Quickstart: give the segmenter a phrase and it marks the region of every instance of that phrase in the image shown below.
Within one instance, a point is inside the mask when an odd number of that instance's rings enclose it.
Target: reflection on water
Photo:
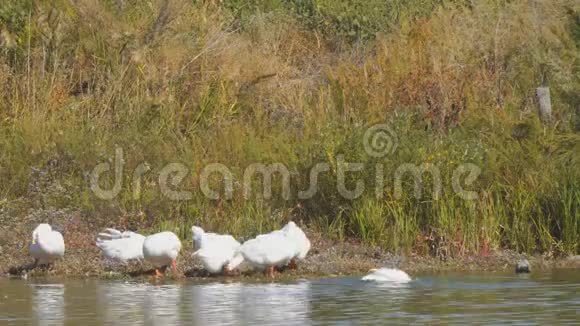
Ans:
[[[65,288],[64,284],[31,284],[32,294],[33,312],[35,319],[37,325],[63,325],[65,316]]]
[[[309,283],[305,282],[301,282],[297,284],[281,284],[249,285],[243,287],[241,305],[243,314],[242,319],[245,324],[256,325],[277,325],[281,324],[296,325],[307,325],[309,312],[309,298],[310,290]]]
[[[159,286],[148,286],[146,289],[146,294],[143,305],[145,312],[145,317],[146,325],[178,325],[180,318],[181,286],[177,285],[163,285]]]
[[[15,325],[29,324],[46,325],[227,325],[300,325],[374,323],[388,321],[392,323],[488,323],[551,324],[576,323],[580,321],[580,274],[575,271],[555,271],[550,273],[521,277],[510,275],[488,274],[418,276],[410,284],[395,286],[366,283],[354,278],[326,279],[298,282],[287,284],[272,283],[264,284],[223,283],[197,284],[189,282],[177,284],[158,284],[88,280],[84,281],[72,280],[57,285],[44,282],[0,279],[0,325]]]
[[[412,284],[383,284],[371,282],[362,282],[357,279],[345,279],[340,282],[334,279],[318,281],[314,288],[311,301],[313,313],[311,317],[314,321],[321,322],[328,321],[339,322],[345,320],[355,320],[366,319],[368,315],[372,314],[377,321],[400,316],[401,312],[397,309],[393,308],[402,306],[408,299],[412,292]],[[363,302],[360,298],[364,298]]]
[[[123,325],[144,324],[145,309],[141,303],[146,295],[146,285],[135,283],[105,283],[97,287],[97,294],[99,317],[102,323],[108,325]]]
[[[233,304],[242,302],[242,284],[238,283],[232,284],[208,284],[191,288],[190,295],[191,300],[189,307],[192,313],[193,319],[197,325],[206,325],[210,323],[225,325],[238,325],[242,315],[242,308]]]
[[[309,283],[302,282],[295,284],[243,284],[239,283],[229,284],[210,284],[191,287],[191,312],[196,325],[216,324],[223,325],[233,325],[246,324],[251,325],[304,324],[308,324]]]

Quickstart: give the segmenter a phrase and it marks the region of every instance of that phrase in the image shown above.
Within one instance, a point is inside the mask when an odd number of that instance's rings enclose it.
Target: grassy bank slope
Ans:
[[[443,257],[485,253],[497,249],[558,254],[578,253],[580,237],[580,7],[572,0],[502,1],[357,1],[298,0],[209,1],[55,0],[50,1],[4,0],[0,6],[0,225],[3,234],[27,234],[39,220],[62,225],[68,230],[95,230],[106,225],[150,231],[170,228],[186,239],[193,223],[246,238],[271,229],[291,218],[303,221],[308,227],[338,239],[353,238],[394,252],[428,254]],[[253,163],[283,163],[290,175],[290,199],[285,199],[282,178],[274,175],[271,198],[262,198],[257,190],[245,198],[242,187],[244,172]],[[91,171],[102,162],[115,162],[115,151],[122,148],[124,164],[119,193],[113,200],[101,200],[90,188]],[[228,167],[234,180],[232,198],[224,198],[224,188],[217,175],[211,176],[210,188],[221,191],[222,199],[208,199],[200,189],[201,171],[212,162]],[[170,200],[159,181],[168,163],[179,163],[190,171],[180,184],[168,187],[192,193],[187,200]],[[394,145],[383,155],[373,155],[363,146],[368,129],[377,124],[387,125]],[[401,192],[396,188],[397,170],[404,164],[437,169],[441,179],[425,172],[422,196],[415,196],[413,177],[403,177]],[[353,199],[345,199],[337,187],[341,161],[364,163],[363,171],[347,174],[346,189],[355,189],[358,181],[364,181],[365,190]],[[482,171],[470,184],[463,174],[460,183],[478,194],[474,200],[463,200],[453,188],[454,172],[468,162]],[[551,122],[539,122],[534,92],[539,85],[550,85],[554,113]],[[328,163],[329,171],[319,174],[317,193],[310,199],[300,199],[298,191],[308,189],[311,170],[319,163]],[[25,239],[2,235],[0,246],[24,246]],[[102,188],[112,188],[115,174],[110,171],[101,178]],[[67,239],[71,244],[92,242],[92,233],[85,239]],[[134,170],[143,170],[143,178],[136,189]],[[250,178],[255,190],[260,188],[260,178]],[[442,185],[440,193],[431,191],[434,183]]]

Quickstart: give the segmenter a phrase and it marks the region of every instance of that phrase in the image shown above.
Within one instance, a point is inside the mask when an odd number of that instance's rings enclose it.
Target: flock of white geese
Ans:
[[[192,255],[199,259],[206,271],[211,274],[220,274],[229,275],[244,263],[256,270],[262,271],[273,278],[276,267],[288,267],[292,270],[296,269],[297,262],[305,259],[311,247],[311,243],[302,229],[291,221],[282,228],[246,241],[242,244],[230,235],[206,232],[200,227],[192,226],[192,238],[195,251]],[[124,263],[134,260],[145,260],[155,267],[155,276],[161,276],[168,267],[176,269],[176,260],[182,248],[181,241],[174,233],[167,231],[146,236],[129,231],[123,232],[109,228],[98,234],[96,245],[107,259]],[[65,255],[65,243],[62,234],[54,229],[48,224],[39,224],[33,232],[32,239],[29,249],[31,256],[35,259],[34,266],[41,265],[50,265]],[[362,281],[392,282],[405,283],[411,281],[409,275],[399,269],[381,268],[371,270],[369,274],[363,277]]]

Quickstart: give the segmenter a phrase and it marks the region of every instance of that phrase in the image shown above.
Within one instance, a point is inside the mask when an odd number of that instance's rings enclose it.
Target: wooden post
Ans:
[[[552,115],[552,109],[551,104],[550,91],[549,87],[538,87],[536,90],[536,96],[539,106],[539,114],[542,121],[547,122],[551,121]]]

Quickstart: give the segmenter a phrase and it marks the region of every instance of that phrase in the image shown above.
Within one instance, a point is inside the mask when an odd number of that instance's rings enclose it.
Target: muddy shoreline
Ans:
[[[137,280],[150,278],[151,265],[146,262],[134,262],[128,265],[111,264],[104,259],[95,242],[98,231],[106,227],[125,229],[123,218],[107,218],[106,222],[85,218],[78,211],[25,209],[27,203],[23,203],[22,207],[0,208],[0,277],[30,278],[47,277],[51,279],[64,278],[131,279]],[[427,254],[412,253],[404,255],[394,254],[351,238],[340,240],[330,238],[324,233],[300,223],[313,245],[305,261],[300,262],[296,271],[284,271],[276,275],[276,281],[290,280],[294,279],[364,275],[372,268],[385,267],[396,267],[412,274],[447,272],[514,272],[516,262],[524,258],[529,260],[533,272],[558,268],[580,268],[580,256],[568,257],[554,257],[547,255],[526,255],[503,249],[491,250],[484,255],[479,254],[450,257],[437,257]],[[37,224],[47,222],[62,227],[66,248],[65,257],[56,262],[53,269],[49,271],[25,269],[33,262],[28,251],[32,231]],[[177,272],[169,272],[165,277],[173,279],[241,281],[269,281],[262,273],[244,270],[238,275],[227,277],[208,277],[197,260],[192,257],[193,247],[190,236],[182,241],[182,250],[177,261]],[[149,234],[153,231],[145,226],[142,234]]]
[[[312,242],[312,249],[306,260],[301,262],[296,271],[285,270],[276,274],[275,281],[290,281],[294,279],[364,275],[370,268],[385,267],[394,267],[404,270],[412,275],[417,274],[447,272],[514,272],[516,262],[520,259],[528,259],[532,267],[532,272],[549,270],[556,268],[580,268],[580,256],[554,258],[543,255],[525,255],[506,250],[493,251],[486,255],[456,257],[443,260],[432,256],[408,255],[394,255],[377,248],[361,244],[354,240],[340,241],[326,239],[319,234],[310,232],[308,235]],[[102,257],[98,249],[93,244],[86,241],[75,243],[72,239],[68,241],[66,256],[57,262],[51,270],[27,269],[32,261],[28,254],[26,242],[21,241],[9,247],[3,246],[1,250],[0,265],[0,277],[29,278],[81,278],[146,280],[151,278],[151,266],[146,262],[134,262],[128,265],[111,264]],[[190,241],[183,241],[183,248],[179,257],[177,271],[167,271],[166,278],[174,280],[219,281],[262,281],[271,279],[258,272],[242,269],[238,274],[230,276],[210,276],[205,273],[196,259],[192,258],[193,249]],[[86,240],[91,238],[86,234]]]

